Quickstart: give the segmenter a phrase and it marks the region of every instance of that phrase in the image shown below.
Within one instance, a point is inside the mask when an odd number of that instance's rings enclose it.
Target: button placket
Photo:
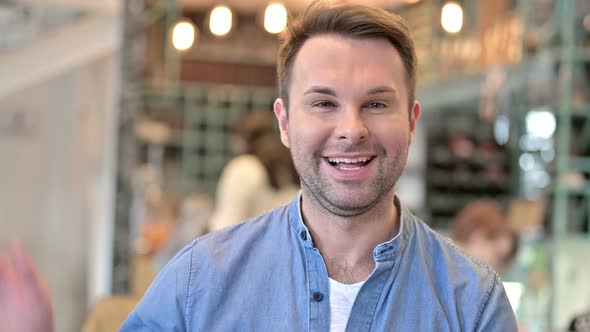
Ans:
[[[316,292],[313,294],[313,298],[316,302],[320,302],[322,301],[324,296],[323,295],[321,292]]]
[[[308,248],[304,251],[308,259],[309,275],[309,289],[310,321],[310,331],[314,332],[327,331],[329,330],[329,319],[327,319],[330,314],[329,301],[327,301],[328,291],[329,290],[328,277],[324,262],[318,250]]]
[[[308,240],[307,239],[307,232],[305,231],[301,231],[300,234],[300,238],[304,241]]]

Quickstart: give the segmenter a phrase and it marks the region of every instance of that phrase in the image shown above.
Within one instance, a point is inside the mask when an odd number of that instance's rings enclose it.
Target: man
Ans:
[[[290,149],[295,166],[301,178],[301,193],[292,203],[246,222],[197,239],[177,255],[160,274],[123,327],[123,331],[498,331],[516,331],[515,319],[498,276],[487,266],[465,255],[411,214],[395,195],[394,185],[403,171],[421,108],[414,98],[416,61],[415,50],[407,28],[401,18],[378,9],[356,5],[319,5],[315,4],[282,35],[278,68],[280,96],[274,106],[284,144]]]

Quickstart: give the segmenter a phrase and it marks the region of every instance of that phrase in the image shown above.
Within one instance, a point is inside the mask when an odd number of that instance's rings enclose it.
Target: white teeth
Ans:
[[[329,162],[334,163],[355,163],[366,162],[372,159],[371,157],[362,157],[358,158],[328,158]]]
[[[358,170],[362,168],[363,167],[337,167],[344,170]]]

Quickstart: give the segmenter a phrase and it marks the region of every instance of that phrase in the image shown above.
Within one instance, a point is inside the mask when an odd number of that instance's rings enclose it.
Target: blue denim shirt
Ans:
[[[299,196],[292,203],[238,225],[198,238],[176,255],[160,273],[140,302],[121,327],[122,331],[329,331],[329,280],[324,262],[301,218]],[[405,207],[401,206],[401,224],[399,236],[376,247],[373,252],[376,267],[360,290],[352,309],[346,331],[517,331],[515,318],[499,277],[487,266],[468,256],[411,214]]]

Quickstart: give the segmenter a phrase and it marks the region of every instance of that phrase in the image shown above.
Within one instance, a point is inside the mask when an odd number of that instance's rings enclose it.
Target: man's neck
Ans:
[[[364,280],[371,274],[375,267],[373,256],[373,251],[376,246],[393,238],[399,231],[398,211],[393,201],[394,196],[393,192],[370,210],[360,215],[349,217],[335,215],[327,211],[310,197],[304,193],[302,199],[302,211],[305,223],[311,233],[315,246],[320,252],[325,262],[328,274],[332,279],[348,284],[359,282]]]

